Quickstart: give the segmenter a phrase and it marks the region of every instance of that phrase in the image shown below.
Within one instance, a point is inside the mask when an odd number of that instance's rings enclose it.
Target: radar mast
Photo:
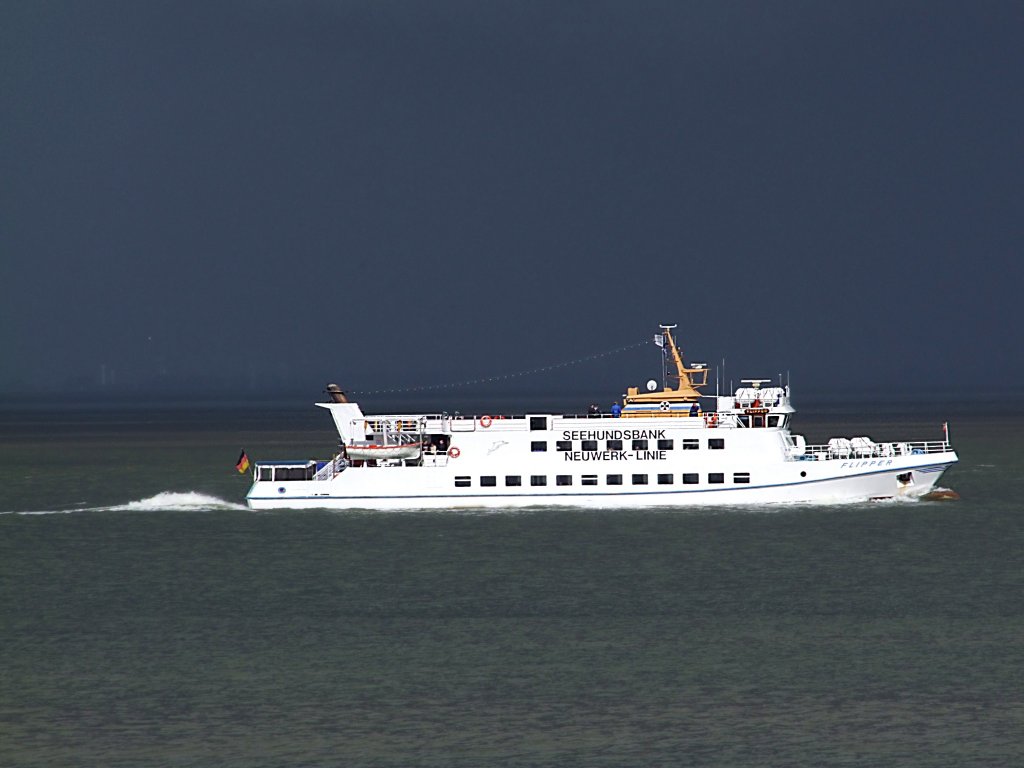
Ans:
[[[682,354],[673,338],[672,330],[678,326],[661,324],[660,328],[662,332],[655,337],[655,343],[662,349],[674,368],[675,372],[666,371],[666,377],[675,381],[675,388],[665,386],[659,391],[641,393],[637,387],[630,387],[625,395],[624,404],[652,404],[690,402],[697,402],[702,395],[697,389],[707,384],[707,367],[702,364],[694,364],[691,368],[685,365]]]

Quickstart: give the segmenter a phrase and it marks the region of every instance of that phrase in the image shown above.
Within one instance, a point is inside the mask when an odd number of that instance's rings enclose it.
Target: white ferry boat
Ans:
[[[335,385],[327,386],[332,402],[316,404],[330,412],[339,433],[339,451],[329,460],[257,461],[247,501],[251,508],[437,509],[553,505],[588,507],[681,507],[695,505],[852,501],[923,495],[931,491],[944,470],[959,460],[945,435],[943,440],[878,443],[865,436],[832,438],[827,444],[811,445],[789,429],[794,412],[788,386],[768,386],[769,380],[743,380],[744,385],[728,396],[702,396],[709,370],[701,363],[687,367],[670,331],[676,326],[664,326],[655,340],[664,348],[674,386],[649,382],[646,393],[631,387],[610,413],[497,415],[405,414],[367,415]],[[713,409],[702,408],[701,399],[714,401]]]

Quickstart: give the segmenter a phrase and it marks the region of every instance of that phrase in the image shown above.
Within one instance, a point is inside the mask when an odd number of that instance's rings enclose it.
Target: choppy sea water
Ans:
[[[1010,766],[1024,764],[1024,539],[1021,416],[974,408],[948,414],[961,462],[940,481],[962,495],[961,501],[743,507],[720,509],[408,513],[249,511],[242,506],[247,482],[232,469],[241,446],[255,459],[327,455],[334,441],[331,423],[320,410],[182,408],[82,408],[56,413],[33,409],[0,411],[0,644],[0,766],[281,766],[675,765]],[[880,439],[937,439],[945,411],[801,412],[796,427],[810,438],[865,434]]]

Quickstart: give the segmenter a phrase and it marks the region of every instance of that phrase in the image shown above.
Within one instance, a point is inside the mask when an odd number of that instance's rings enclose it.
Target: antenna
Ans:
[[[662,389],[667,389],[667,383],[668,379],[667,366],[668,361],[667,348],[662,346],[661,350],[662,374]]]

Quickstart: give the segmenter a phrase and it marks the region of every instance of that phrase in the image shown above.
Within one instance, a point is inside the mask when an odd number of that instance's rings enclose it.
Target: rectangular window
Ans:
[[[258,480],[265,481],[272,481],[272,467],[260,467],[258,471]]]
[[[635,451],[643,450],[647,450],[648,446],[648,439],[633,439],[632,442],[632,450]]]
[[[480,485],[483,487],[495,487],[497,484],[496,480],[496,476],[480,476]]]
[[[724,483],[724,473],[709,473],[708,478],[708,482],[712,484],[720,484]]]
[[[547,486],[547,480],[546,476],[540,475],[531,475],[531,486]]]
[[[546,452],[548,445],[546,441],[531,441],[531,452]]]
[[[521,486],[521,476],[505,476],[505,486]]]
[[[657,444],[658,450],[672,450],[674,446],[674,439],[658,439]]]
[[[699,450],[699,439],[682,439],[682,450]]]
[[[561,440],[556,442],[556,450],[565,452],[572,451],[572,441]]]
[[[599,449],[597,448],[598,442],[595,440],[583,440],[581,444],[581,450],[586,451],[596,451]]]
[[[620,474],[610,474],[606,476],[606,485],[614,486],[618,486],[623,484],[623,476]]]
[[[598,480],[597,475],[583,475],[582,477],[581,484],[585,486],[595,486],[598,484]]]
[[[658,474],[658,485],[670,485],[674,483],[674,478],[672,474]]]
[[[684,473],[682,476],[683,484],[699,484],[699,473]]]
[[[294,467],[288,468],[278,467],[275,474],[275,479],[280,481],[285,480],[300,480],[311,479],[312,475],[311,471],[307,473],[307,469]]]
[[[530,417],[530,431],[547,430],[547,417],[543,416]]]
[[[556,484],[559,486],[572,486],[572,476],[568,475],[556,475]]]
[[[471,487],[471,478],[468,476],[456,476],[454,480],[455,487]]]
[[[709,449],[724,449],[725,446],[724,443],[725,442],[723,438],[714,438],[708,440]]]
[[[733,482],[737,484],[750,484],[750,473],[734,473],[734,477]]]
[[[613,451],[621,451],[623,448],[623,441],[620,439],[611,439],[607,441],[607,450]]]
[[[632,474],[632,485],[648,485],[648,476],[645,474]]]

